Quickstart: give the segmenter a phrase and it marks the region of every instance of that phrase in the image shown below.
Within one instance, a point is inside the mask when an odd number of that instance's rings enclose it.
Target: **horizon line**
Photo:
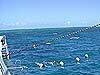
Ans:
[[[28,30],[41,29],[54,29],[58,28],[56,29],[65,28],[81,28],[92,27],[90,26],[78,26],[74,27],[49,27],[37,28],[18,28],[6,29],[0,29],[0,31],[4,31],[13,30]]]

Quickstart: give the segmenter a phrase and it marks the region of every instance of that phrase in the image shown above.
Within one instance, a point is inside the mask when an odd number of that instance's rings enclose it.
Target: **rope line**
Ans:
[[[49,40],[46,42],[53,42],[60,39],[68,37],[66,38],[71,37],[72,37],[72,36],[81,32],[87,31],[91,29],[96,28],[100,26],[100,24],[96,24],[98,25],[89,26],[91,27],[81,28],[80,30],[70,33],[66,35],[61,36],[61,35],[54,39]]]

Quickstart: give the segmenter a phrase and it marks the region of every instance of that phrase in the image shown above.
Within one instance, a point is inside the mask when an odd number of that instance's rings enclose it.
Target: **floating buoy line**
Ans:
[[[46,43],[54,42],[54,41],[64,38],[69,38],[67,37],[71,38],[75,38],[78,39],[80,37],[73,37],[73,35],[83,32],[87,31],[94,28],[100,27],[100,24],[98,24],[88,27],[81,28],[80,30],[73,32],[70,33],[66,35],[61,36],[63,35],[61,35],[56,38],[48,40]]]
[[[53,44],[51,43],[60,39],[66,38],[75,39],[79,39],[79,37],[77,37],[73,36],[79,33],[83,32],[96,28],[100,27],[100,24],[96,24],[98,25],[95,25],[88,27],[81,28],[80,30],[67,34],[68,35],[62,35],[64,36],[61,35],[56,38],[49,40],[46,42],[45,43],[46,45],[50,45]],[[81,61],[80,57],[77,56],[75,59],[76,59],[76,63],[79,64],[80,64],[80,59]],[[59,63],[58,63],[61,67],[62,68],[64,69],[64,62],[62,61]],[[87,54],[84,55],[86,61],[88,61],[89,57],[89,55]],[[53,62],[52,61],[52,63],[53,63]]]
[[[45,39],[43,42],[44,43],[46,44],[44,45],[50,45],[54,42],[60,39],[66,38],[75,39],[79,39],[79,37],[72,37],[75,35],[79,33],[87,31],[95,28],[99,28],[100,26],[100,24],[98,24],[88,27],[81,28],[80,30],[73,32],[70,33],[66,35],[61,35],[56,38],[53,39],[53,38],[46,41]],[[44,67],[46,67],[46,65],[42,63],[38,63],[37,61],[37,63],[35,62],[36,65],[39,66],[40,70],[41,69]],[[79,64],[80,64],[80,57],[77,56],[76,59],[76,63]],[[66,64],[62,61],[58,64],[63,68],[64,68],[64,64]],[[36,42],[36,41],[32,44],[32,48],[37,48],[37,46],[35,42]],[[87,62],[88,60],[88,56],[89,58],[88,54],[84,54],[86,55],[84,56],[86,60]],[[50,64],[54,65],[55,62],[50,61],[50,62],[47,63]],[[18,53],[24,50],[19,50],[21,51],[17,52]],[[57,35],[57,33],[52,33],[55,34]],[[41,44],[41,43],[40,42],[40,44]]]

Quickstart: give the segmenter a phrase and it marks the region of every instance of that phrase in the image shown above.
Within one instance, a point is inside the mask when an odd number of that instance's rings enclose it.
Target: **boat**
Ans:
[[[4,36],[0,36],[0,75],[11,75],[11,74],[8,69],[5,63],[4,59],[8,60],[9,58],[9,53],[6,39],[6,38],[5,34]]]

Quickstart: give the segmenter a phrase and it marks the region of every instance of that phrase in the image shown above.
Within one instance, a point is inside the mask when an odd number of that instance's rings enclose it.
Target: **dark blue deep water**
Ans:
[[[98,27],[99,28],[94,28],[86,31],[71,35],[72,36],[67,36],[65,35],[69,35],[68,34],[79,30],[83,28],[71,28],[45,29],[40,29],[14,30],[0,31],[0,35],[5,35],[7,36],[7,40],[8,46],[10,53],[10,61],[9,59],[6,63],[12,75],[100,75],[100,28]],[[46,66],[45,68],[41,69],[35,64],[36,62],[40,63],[44,63]],[[60,60],[64,62],[64,68],[60,68],[62,67],[59,65]],[[80,64],[77,64],[75,58],[78,56],[80,59]],[[87,62],[84,56],[86,54],[90,55]],[[45,62],[53,62],[53,61],[57,62],[53,65],[48,64]],[[47,42],[52,43],[50,44],[46,44]],[[37,46],[34,49],[33,45]],[[73,37],[80,37],[78,38],[71,38]],[[65,36],[65,37],[62,36]],[[55,39],[57,40],[54,40]]]

